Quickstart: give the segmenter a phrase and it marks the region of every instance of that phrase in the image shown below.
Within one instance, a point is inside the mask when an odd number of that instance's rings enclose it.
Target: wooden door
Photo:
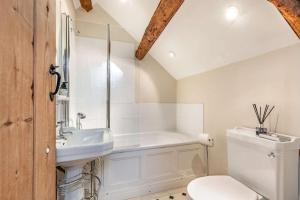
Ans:
[[[34,19],[34,100],[34,200],[54,200],[56,197],[56,182],[55,159],[56,155],[55,144],[55,99],[52,103],[49,98],[49,92],[54,90],[55,84],[55,78],[49,74],[49,68],[51,64],[55,64],[55,51],[56,53],[55,44],[56,29],[55,22],[56,24],[55,13],[56,9],[55,4],[55,0],[35,0]]]
[[[34,70],[33,65],[33,0],[1,0],[0,13],[1,18],[0,23],[0,171],[1,175],[0,180],[0,199],[5,200],[32,199],[33,181],[33,125],[34,121],[33,80],[33,74]]]
[[[29,200],[33,199],[40,200],[55,200],[55,103],[51,102],[48,95],[52,85],[50,84],[56,80],[48,74],[49,65],[55,62],[55,0],[1,0],[0,13],[1,20],[0,21],[0,200]],[[49,151],[47,154],[47,147]]]

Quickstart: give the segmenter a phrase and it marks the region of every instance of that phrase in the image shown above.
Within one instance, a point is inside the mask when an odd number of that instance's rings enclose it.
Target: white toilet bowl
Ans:
[[[205,177],[197,178],[189,183],[187,189],[187,193],[189,200],[257,200],[261,199],[261,196],[238,181],[229,176],[209,176]]]

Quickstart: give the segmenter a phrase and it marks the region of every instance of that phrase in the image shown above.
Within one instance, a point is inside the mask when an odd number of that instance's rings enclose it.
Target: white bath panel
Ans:
[[[178,145],[170,147],[157,148],[136,150],[124,152],[114,153],[104,158],[104,171],[101,178],[103,180],[103,184],[99,194],[101,199],[108,200],[116,199],[123,200],[138,196],[142,196],[153,193],[185,186],[194,178],[205,175],[201,165],[205,160],[203,156],[203,150],[201,144],[190,144],[188,145]]]
[[[140,170],[141,161],[139,156],[133,156],[131,157],[126,157],[110,159],[106,164],[104,169],[108,169],[108,184],[112,186],[116,186],[120,185],[129,184],[133,183],[141,179]],[[123,170],[120,170],[120,166],[121,168]]]
[[[175,164],[176,158],[173,156],[176,156],[174,151],[172,151],[162,152],[161,150],[157,150],[158,152],[146,155],[144,158],[144,171],[143,169],[144,174],[143,175],[145,179],[154,180],[158,179],[162,179],[175,176],[176,168],[176,162]]]

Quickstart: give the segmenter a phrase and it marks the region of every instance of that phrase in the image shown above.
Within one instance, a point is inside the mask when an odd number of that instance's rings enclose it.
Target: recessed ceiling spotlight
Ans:
[[[126,0],[119,0],[123,3],[126,3],[128,1]]]
[[[226,10],[226,18],[228,21],[232,21],[236,19],[239,13],[238,9],[236,8],[238,7],[232,6],[230,8],[229,6]]]
[[[176,56],[175,52],[171,51],[169,51],[169,55],[171,58],[175,58]]]

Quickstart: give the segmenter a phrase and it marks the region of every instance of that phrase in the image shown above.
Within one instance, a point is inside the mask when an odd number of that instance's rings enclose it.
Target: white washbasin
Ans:
[[[70,134],[66,135],[66,139],[58,139],[56,142],[56,160],[57,166],[70,167],[78,165],[83,165],[90,161],[94,160],[98,157],[111,153],[113,149],[113,137],[108,129],[86,129],[84,130],[75,130]]]

